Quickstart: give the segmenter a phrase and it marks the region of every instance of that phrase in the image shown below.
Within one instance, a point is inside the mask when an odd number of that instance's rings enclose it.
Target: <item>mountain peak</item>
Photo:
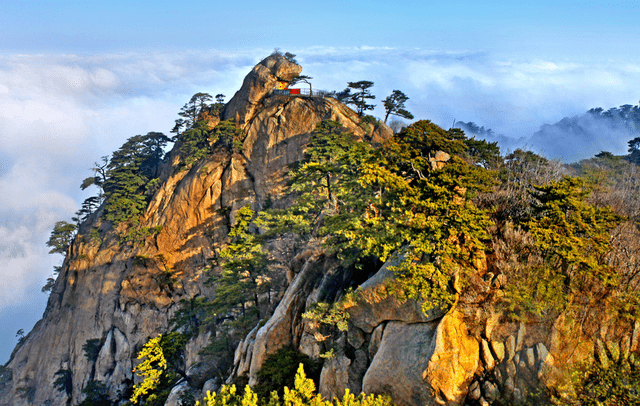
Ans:
[[[289,82],[302,72],[302,67],[290,59],[278,53],[274,53],[264,59],[254,67],[245,78],[241,87],[229,102],[225,108],[223,115],[223,120],[234,119],[238,125],[244,126],[254,115],[261,100],[275,88],[277,82],[282,81]]]

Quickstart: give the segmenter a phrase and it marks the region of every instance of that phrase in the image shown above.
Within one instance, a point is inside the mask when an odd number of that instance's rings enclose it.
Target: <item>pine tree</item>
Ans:
[[[385,108],[386,114],[385,113],[384,123],[386,123],[389,115],[394,115],[411,120],[414,118],[413,114],[406,110],[404,104],[409,98],[402,91],[398,90],[393,90],[392,94],[387,97],[383,102]]]
[[[86,387],[82,390],[82,394],[85,395],[85,399],[78,406],[112,406],[112,403],[109,397],[107,387],[100,381],[92,380],[88,382]]]
[[[185,336],[178,332],[172,332],[165,335],[161,335],[149,340],[138,354],[138,359],[143,361],[134,368],[135,374],[144,379],[138,384],[134,385],[133,394],[130,400],[132,404],[143,404],[149,406],[163,406],[172,388],[179,378],[187,379],[184,363],[184,351],[187,340]]]
[[[537,275],[531,278],[532,308],[537,311],[562,310],[573,301],[579,301],[578,297],[585,295],[596,297],[606,293],[617,284],[617,273],[615,268],[609,265],[607,258],[612,249],[610,232],[624,220],[609,207],[596,207],[586,202],[592,188],[581,178],[566,177],[560,181],[553,182],[546,186],[535,187],[534,196],[539,203],[534,207],[534,218],[527,223],[528,231],[535,237],[536,245],[545,261],[537,270]]]
[[[366,101],[375,99],[375,96],[371,94],[369,90],[374,84],[373,82],[369,81],[360,81],[356,82],[348,82],[348,88],[357,90],[353,93],[348,92],[348,97],[346,100],[346,104],[351,104],[355,105],[357,112],[359,116],[363,116],[365,111],[372,110],[375,108],[375,105],[366,103],[368,102]]]
[[[370,147],[363,142],[359,142],[338,123],[334,121],[327,120],[318,124],[311,136],[303,158],[292,170],[289,174],[291,178],[289,190],[297,196],[295,203],[288,210],[271,212],[270,228],[273,232],[292,231],[307,235],[311,232],[319,219],[323,217],[325,226],[319,230],[320,234],[327,235],[331,238],[343,238],[333,230],[343,229],[346,233],[351,229],[354,219],[366,204],[369,198],[358,181],[362,164],[370,155]],[[329,247],[338,248],[345,256],[350,248],[336,241]],[[357,260],[349,254],[349,259],[342,257],[348,262]]]
[[[46,245],[52,249],[48,253],[59,253],[66,256],[70,245],[74,238],[77,227],[76,225],[65,221],[57,221],[46,244]]]
[[[640,137],[636,137],[628,142],[629,148],[628,150],[629,154],[629,159],[630,161],[640,165]]]
[[[103,191],[103,186],[106,180],[106,171],[109,164],[109,160],[108,156],[104,156],[101,158],[101,162],[95,162],[94,167],[90,169],[94,172],[94,176],[86,178],[82,183],[80,187],[83,191],[90,186],[95,185],[100,189],[99,195],[101,198]]]
[[[106,174],[107,178],[104,184],[106,202],[104,217],[107,221],[111,221],[115,224],[130,220],[134,222],[141,216],[147,205],[146,187],[148,183],[158,175],[159,167],[163,159],[164,153],[163,149],[170,140],[163,133],[151,132],[144,136],[137,135],[128,139],[121,148],[114,152],[108,166]]]
[[[212,100],[212,96],[207,93],[198,92],[192,96],[190,100],[184,105],[179,113],[178,113],[184,120],[182,124],[188,128],[192,128],[198,120],[199,115],[209,105],[206,103]]]
[[[218,146],[221,146],[230,152],[235,153],[241,152],[243,148],[242,142],[244,137],[244,133],[241,128],[237,127],[233,120],[226,120],[218,123],[210,132],[209,138],[211,143],[213,143]]]
[[[364,175],[359,181],[377,191],[375,198],[362,217],[361,230],[353,238],[364,252],[386,261],[392,253],[403,254],[404,260],[395,270],[399,282],[400,294],[423,301],[424,311],[439,305],[452,304],[456,293],[451,289],[456,278],[465,279],[465,273],[472,269],[475,260],[483,256],[489,236],[486,229],[491,223],[486,212],[476,207],[469,198],[476,190],[487,190],[492,183],[491,174],[483,168],[471,165],[463,158],[466,150],[465,137],[461,131],[454,129],[447,131],[428,121],[418,121],[388,141],[377,154],[377,158],[366,164],[363,169]],[[450,158],[442,166],[433,160],[439,151],[450,154]]]
[[[73,387],[72,382],[72,371],[68,369],[59,369],[54,375],[54,377],[57,377],[54,382],[54,386],[58,391],[63,392],[68,396],[71,396]]]
[[[261,315],[261,308],[258,295],[271,289],[269,281],[269,261],[258,236],[248,230],[255,214],[248,206],[239,210],[236,214],[236,221],[229,234],[232,240],[230,245],[220,253],[223,260],[222,273],[216,280],[215,298],[212,302],[212,309],[216,315],[227,315],[239,310],[242,317],[247,316],[247,304],[251,304],[250,311],[257,320]]]
[[[454,303],[455,293],[452,289],[454,278],[465,279],[465,273],[474,267],[474,261],[483,256],[489,236],[486,229],[491,223],[486,212],[475,206],[470,199],[475,191],[486,191],[493,182],[492,174],[480,165],[472,165],[467,154],[466,138],[461,130],[454,129],[447,131],[427,121],[420,121],[406,128],[376,151],[343,132],[336,123],[322,122],[313,134],[302,161],[291,173],[291,189],[298,197],[289,211],[274,214],[274,230],[309,233],[321,218],[323,226],[317,230],[329,252],[335,252],[346,266],[359,264],[368,259],[386,262],[392,254],[400,254],[406,259],[396,268],[399,284],[398,294],[423,301],[425,310],[438,305]],[[435,156],[447,156],[447,161],[438,163]]]

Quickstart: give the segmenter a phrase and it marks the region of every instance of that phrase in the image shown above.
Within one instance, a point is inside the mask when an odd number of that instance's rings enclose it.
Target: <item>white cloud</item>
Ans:
[[[54,167],[49,171],[42,171],[43,163],[32,159],[22,158],[12,166],[11,170],[0,178],[0,206],[4,211],[9,210],[19,212],[36,209],[45,209],[51,207],[58,209],[64,212],[73,212],[76,207],[74,200],[68,196],[54,189],[56,173]]]
[[[29,287],[35,284],[43,285],[45,280],[51,273],[53,265],[60,260],[59,256],[48,255],[45,243],[55,222],[61,219],[69,219],[77,207],[75,200],[55,188],[55,169],[51,171],[43,170],[42,163],[32,159],[19,158],[6,173],[0,177],[0,279],[11,282],[0,284],[0,309],[31,300],[25,293]]]
[[[0,225],[0,247],[1,277],[4,282],[0,291],[0,310],[11,307],[17,304],[34,300],[24,293],[33,285],[42,286],[47,277],[52,274],[53,266],[60,263],[60,256],[48,255],[48,250],[45,245],[46,239],[44,238],[56,220],[55,213],[48,208],[44,208],[21,218],[22,224]]]
[[[320,88],[328,86],[340,90],[346,86],[346,82],[365,79],[375,81],[373,93],[378,95],[376,115],[383,115],[380,101],[394,89],[400,89],[410,97],[407,106],[416,117],[428,118],[441,125],[449,125],[453,119],[472,121],[513,137],[527,136],[537,131],[542,124],[554,122],[565,116],[577,114],[595,106],[612,107],[636,100],[636,90],[640,85],[640,74],[637,63],[624,61],[581,61],[545,59],[509,59],[475,51],[458,51],[383,49],[364,50],[357,48],[312,48],[309,56],[303,49],[296,52],[307,73],[329,85],[316,84]]]
[[[181,106],[194,93],[200,90],[225,93],[230,97],[239,86],[249,66],[257,62],[242,54],[231,54],[186,52],[172,55],[153,53],[87,56],[67,55],[1,55],[0,63],[0,280],[12,282],[0,284],[0,311],[18,304],[31,301],[26,292],[33,291],[33,285],[43,285],[53,266],[60,261],[59,255],[49,255],[45,244],[55,222],[59,220],[69,221],[84,196],[78,187],[81,181],[90,174],[88,168],[103,155],[108,155],[122,144],[126,138],[151,131],[168,132]]]

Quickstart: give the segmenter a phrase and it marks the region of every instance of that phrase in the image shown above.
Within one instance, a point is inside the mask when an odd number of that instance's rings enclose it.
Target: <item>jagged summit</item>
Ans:
[[[245,78],[241,87],[225,107],[222,116],[223,120],[233,119],[239,124],[243,126],[251,120],[264,97],[274,89],[278,81],[284,81],[289,82],[302,72],[302,67],[279,54],[275,53],[260,61]]]

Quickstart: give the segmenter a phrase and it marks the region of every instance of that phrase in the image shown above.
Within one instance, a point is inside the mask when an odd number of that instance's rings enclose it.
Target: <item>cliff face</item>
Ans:
[[[240,89],[212,123],[231,118],[244,129],[242,153],[219,152],[203,159],[187,170],[181,169],[178,144],[160,173],[161,184],[140,222],[141,227],[163,226],[161,233],[132,242],[120,242],[125,224],[116,229],[99,221],[99,211],[81,227],[62,268],[43,317],[14,352],[7,366],[13,373],[0,394],[1,405],[75,405],[83,401],[82,391],[92,379],[104,383],[112,397],[131,386],[136,355],[148,339],[166,331],[182,299],[212,295],[204,270],[227,241],[229,229],[239,209],[250,204],[254,209],[287,204],[282,193],[288,165],[301,159],[311,133],[320,121],[331,118],[358,137],[376,144],[391,136],[389,127],[364,123],[353,111],[332,98],[305,98],[268,95],[278,80],[290,80],[301,73],[301,67],[279,56],[270,56],[257,65],[245,79]],[[562,383],[561,367],[606,351],[606,344],[593,344],[566,320],[559,319],[551,326],[506,322],[482,306],[481,295],[500,287],[502,280],[489,271],[486,261],[480,261],[473,273],[479,300],[457,304],[447,311],[436,309],[424,315],[418,302],[401,302],[386,292],[385,281],[393,278],[393,260],[357,278],[312,240],[296,252],[271,252],[286,268],[288,284],[273,315],[253,329],[236,349],[234,369],[228,381],[245,375],[253,385],[264,360],[283,346],[291,346],[315,359],[333,349],[333,356],[324,360],[319,389],[324,396],[342,395],[346,387],[354,392],[388,394],[400,405],[506,404],[520,401],[529,389]],[[347,285],[360,287],[358,299],[343,305],[348,317],[348,329],[326,335],[310,320],[301,316],[316,303],[340,300]],[[185,356],[189,374],[196,375],[207,368],[195,367],[200,349],[207,344],[208,335],[202,334],[189,341]],[[640,324],[620,335],[619,350],[627,353],[640,351]],[[71,396],[54,388],[55,373],[61,369],[72,371]],[[206,376],[199,380],[205,391],[215,385]],[[95,349],[95,358],[86,358],[87,343]],[[100,225],[99,238],[89,232],[94,225]],[[177,396],[170,396],[167,405],[177,405]]]

